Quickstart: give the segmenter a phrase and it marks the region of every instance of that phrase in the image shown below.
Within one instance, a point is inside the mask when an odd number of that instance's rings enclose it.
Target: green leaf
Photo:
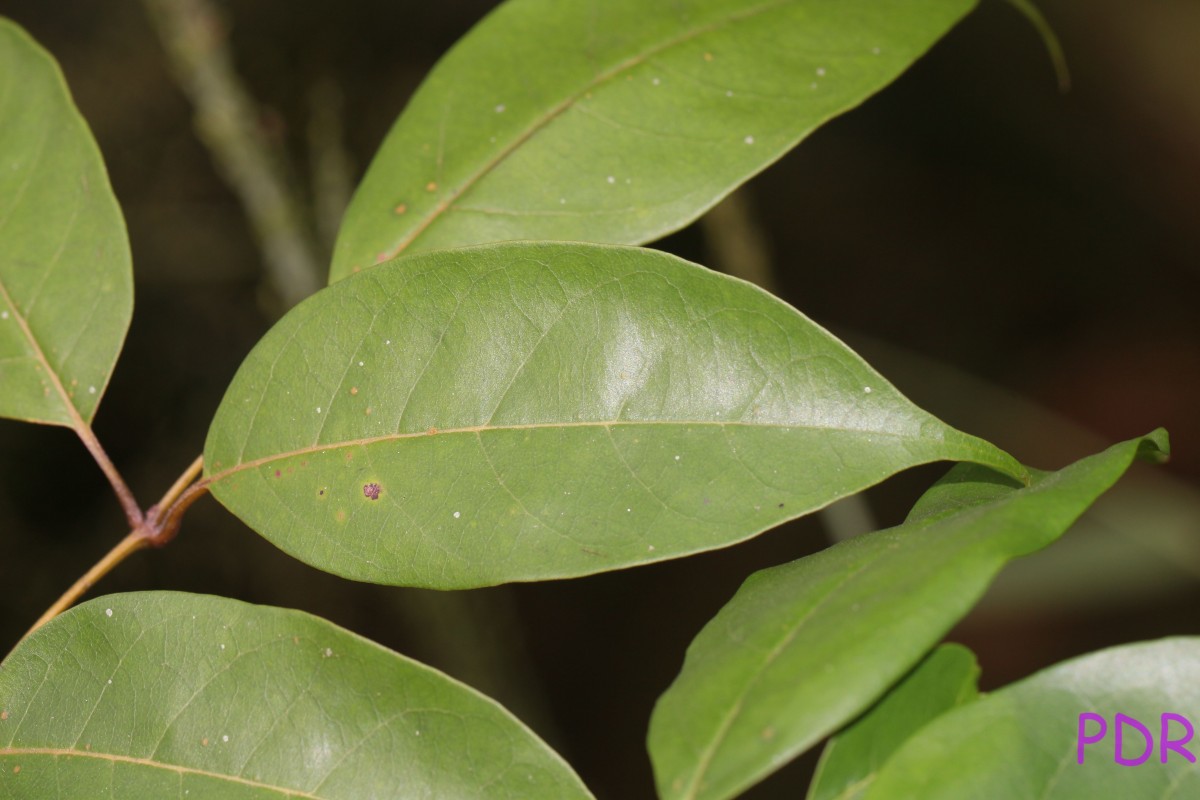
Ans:
[[[280,547],[313,566],[358,580],[448,588],[574,576],[670,558],[731,544],[865,488],[908,466],[940,459],[972,459],[1020,474],[1021,466],[988,443],[959,433],[912,405],[849,349],[790,307],[753,286],[655,251],[599,245],[507,244],[412,256],[330,286],[289,313],[254,349],[231,384],[210,430],[205,452],[206,478],[219,501]]]
[[[313,798],[359,800],[402,797],[556,799],[592,797],[566,763],[496,703],[445,676],[309,614],[205,596],[155,592],[102,597],[69,611],[29,636],[0,666],[0,796],[36,799],[90,797],[219,799]]]
[[[0,416],[79,428],[91,423],[120,351],[132,314],[131,258],[123,219],[109,183],[99,150],[72,101],[61,73],[52,58],[18,26],[0,17]]]
[[[853,107],[892,81],[974,6],[974,0],[687,0],[681,2],[509,0],[478,25],[435,67],[386,138],[344,218],[333,261],[331,282],[401,253],[512,239],[575,240],[633,244],[653,240],[690,222],[740,184],[776,160],[821,123]]]
[[[1135,455],[1162,456],[1167,450],[1166,433],[1160,430],[1140,439],[1124,442],[1054,473],[1037,473],[1027,489],[985,467],[958,465],[924,497],[904,525],[848,540],[815,555],[752,575],[689,647],[681,673],[659,701],[652,716],[648,741],[661,798],[730,798],[861,713],[910,668],[971,608],[1006,561],[1049,545],[1128,468]]]
[[[1194,726],[1200,702],[1200,638],[1178,638],[1113,648],[1064,662],[945,715],[920,731],[885,765],[864,800],[960,800],[969,796],[1001,800],[1091,800],[1095,798],[1120,798],[1124,800],[1162,800],[1200,796],[1200,773],[1180,752],[1162,748],[1163,714],[1182,715]],[[1117,713],[1139,720],[1153,738],[1153,749],[1144,765],[1132,768],[1116,763],[1114,751]],[[1135,761],[1144,751],[1147,739],[1129,722],[1122,726],[1123,758]],[[1106,733],[1102,742],[1083,746],[1083,764],[1078,763],[1080,741],[1099,732],[1099,722],[1085,717],[1084,737],[1080,737],[1080,718],[1084,713],[1104,716]],[[1167,730],[1171,741],[1190,738],[1183,721],[1167,718]],[[1194,740],[1184,747],[1195,756],[1200,750]]]
[[[978,697],[977,682],[979,671],[974,655],[965,647],[948,643],[936,649],[862,717],[831,739],[823,753],[808,794],[809,800],[856,800],[862,796],[888,758],[907,740],[927,723],[949,710],[973,701]]]

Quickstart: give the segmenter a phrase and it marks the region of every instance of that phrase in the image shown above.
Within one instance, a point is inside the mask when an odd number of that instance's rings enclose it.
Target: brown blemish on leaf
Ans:
[[[346,521],[346,514],[344,509],[342,510],[338,510],[335,516],[336,520],[340,523]]]
[[[371,500],[376,500],[380,497],[381,487],[378,483],[371,482],[363,486],[363,493],[365,497]]]
[[[761,731],[761,737],[765,742],[773,738],[775,734],[775,729],[769,726]]]
[[[434,435],[438,433],[438,429],[435,427],[430,427],[427,432],[430,435]]]
[[[0,721],[8,720],[7,719],[9,715],[9,714],[7,710],[3,710],[5,711],[0,711]]]
[[[401,203],[394,208],[394,213],[397,215],[403,215],[407,210],[407,204]]]
[[[280,478],[282,475],[281,471],[277,469],[278,470],[275,470],[274,474],[276,478]]]
[[[705,61],[710,62],[713,60],[713,56],[711,52],[708,52],[704,53],[703,58]]]
[[[351,387],[350,392],[348,392],[352,395],[357,395],[359,391],[357,387]]]
[[[203,738],[202,738],[201,742],[202,746],[208,746],[209,741],[207,737]]]
[[[300,642],[300,637],[296,636],[292,637],[293,644],[297,644],[297,646]]]
[[[425,189],[428,192],[433,192],[437,190],[438,186],[436,182],[432,181],[426,184]]]
[[[19,765],[15,765],[12,770],[13,774],[18,774],[21,770],[21,766]]]

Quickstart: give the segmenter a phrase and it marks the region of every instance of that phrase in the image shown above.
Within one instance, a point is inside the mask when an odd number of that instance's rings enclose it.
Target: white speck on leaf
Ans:
[[[220,643],[220,648],[221,650],[225,650],[226,649],[226,645],[222,643],[221,645]]]
[[[875,55],[879,55],[881,53],[881,49],[877,46],[872,48],[871,52]]]
[[[108,607],[105,611],[106,616],[108,617],[112,617],[113,613],[112,609]]]
[[[96,392],[96,387],[93,385],[89,385],[88,390],[89,394],[95,394]]]
[[[388,339],[384,341],[386,345],[390,345],[392,340]]]
[[[615,177],[610,175],[606,179],[609,184],[614,184],[615,182]]]
[[[227,735],[223,735],[222,737],[222,741],[224,742],[228,742],[229,740],[229,736]]]
[[[561,197],[559,201],[560,205],[565,205],[566,203],[566,199]]]
[[[506,110],[506,106],[503,104],[497,104],[494,109],[497,114],[502,113]]]
[[[460,518],[462,512],[456,511],[454,512],[453,513],[453,518],[458,519]]]
[[[8,320],[9,316],[9,312],[7,311],[2,311],[4,312],[0,312],[0,319]]]
[[[626,508],[627,512],[631,512],[631,508]]]
[[[751,135],[747,135],[744,139],[745,144],[750,145],[754,144],[754,137]]]
[[[826,75],[826,71],[824,67],[820,67],[816,69],[816,73],[818,77],[823,77]]]
[[[724,93],[726,97],[733,97],[734,94],[732,90],[728,90]]]
[[[652,84],[656,86],[660,85],[660,79],[656,77],[652,79]]]
[[[361,367],[364,366],[364,362],[363,361],[359,361],[357,365]]]
[[[111,685],[112,683],[112,679],[108,679],[107,683]]]
[[[675,461],[680,461],[681,457],[680,455],[675,455],[674,458]]]
[[[322,408],[320,407],[316,407],[316,413],[318,414],[322,413]]]
[[[864,386],[863,389],[864,393],[868,394],[872,392],[872,388],[869,386]]]
[[[333,653],[332,649],[327,647],[323,652],[323,656],[326,658],[332,657]]]
[[[648,545],[648,552],[654,552],[655,550],[655,546],[653,545]]]
[[[818,84],[814,82],[810,84],[810,89],[814,90],[818,88]]]

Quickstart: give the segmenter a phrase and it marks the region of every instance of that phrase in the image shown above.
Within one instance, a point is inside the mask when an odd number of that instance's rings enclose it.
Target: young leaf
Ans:
[[[1167,450],[1166,433],[1160,430],[1140,439],[1124,442],[1054,473],[1037,473],[1027,489],[983,467],[958,465],[927,495],[902,526],[848,540],[813,556],[754,574],[691,644],[680,675],[659,700],[651,720],[648,742],[662,799],[731,798],[860,713],[916,663],[975,602],[1008,560],[1037,550],[1056,540],[1083,511],[1128,468],[1136,454],[1161,457]]]
[[[409,797],[590,799],[591,795],[567,765],[529,730],[496,703],[448,677],[311,615],[208,596],[154,592],[101,597],[65,613],[32,634],[0,665],[0,796],[25,798],[80,797],[217,799],[320,798],[324,800]]]
[[[364,581],[452,588],[589,574],[726,546],[854,493],[914,464],[943,459],[980,461],[1021,475],[1017,462],[989,444],[956,431],[914,406],[844,345],[790,307],[752,285],[651,250],[581,244],[506,244],[411,256],[331,286],[291,311],[254,349],[231,384],[210,429],[205,454],[206,478],[219,501],[284,550],[321,569]]]
[[[840,0],[686,0],[668,3],[622,0],[589,3],[554,0],[509,0],[471,31],[431,72],[387,137],[346,213],[333,260],[331,282],[398,254],[512,239],[574,240],[635,244],[655,239],[690,222],[742,182],[772,163],[820,124],[853,107],[894,79],[974,6],[974,0]]]
[[[809,800],[859,800],[874,779],[881,767],[900,746],[927,723],[951,709],[973,701],[978,697],[977,684],[979,670],[973,654],[961,645],[947,644],[937,648],[863,716],[830,740],[822,754],[808,794]]]
[[[0,416],[82,429],[91,423],[125,338],[132,311],[131,259],[123,219],[110,186],[99,150],[73,102],[57,65],[23,30],[0,17]]]
[[[863,800],[959,800],[966,797],[985,797],[1000,800],[1103,798],[1144,800],[1200,796],[1200,774],[1193,763],[1197,749],[1191,734],[1200,702],[1200,638],[1176,638],[1109,649],[1059,664],[940,717],[913,737],[885,765]],[[1118,714],[1126,716],[1121,722],[1123,765],[1115,760]],[[1104,737],[1092,744],[1086,743],[1101,733],[1099,720],[1091,714],[1104,718]],[[1144,753],[1147,757],[1141,768],[1130,768]],[[1163,738],[1184,744],[1173,749]]]

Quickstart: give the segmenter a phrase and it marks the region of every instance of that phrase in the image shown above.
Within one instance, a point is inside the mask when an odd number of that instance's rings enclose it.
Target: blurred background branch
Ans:
[[[302,197],[295,185],[281,147],[272,142],[262,112],[243,85],[234,68],[225,21],[209,0],[143,0],[173,69],[178,84],[194,105],[196,131],[210,152],[224,179],[237,195],[253,229],[264,260],[267,281],[281,313],[322,287],[324,270]]]

